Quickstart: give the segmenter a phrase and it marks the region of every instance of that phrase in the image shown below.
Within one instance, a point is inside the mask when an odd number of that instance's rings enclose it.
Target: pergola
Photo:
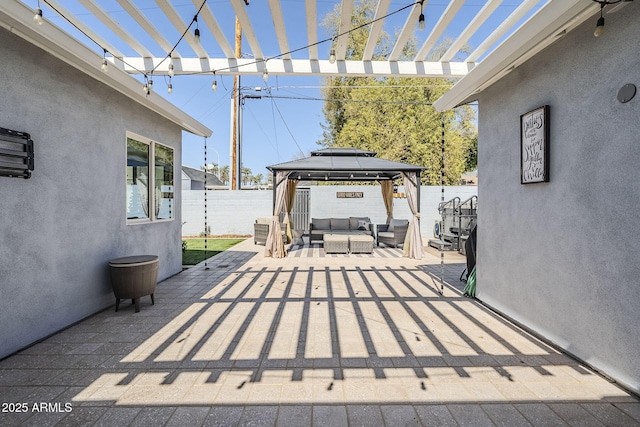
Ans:
[[[375,152],[351,148],[328,148],[312,152],[308,158],[272,165],[267,167],[273,174],[273,217],[266,242],[265,255],[281,258],[286,256],[279,218],[280,213],[284,208],[285,214],[284,222],[287,228],[287,235],[291,237],[290,216],[293,205],[297,184],[301,181],[353,181],[380,182],[383,198],[387,213],[387,223],[393,216],[393,180],[402,179],[410,209],[413,215],[406,238],[403,250],[405,256],[418,259],[422,259],[423,251],[420,229],[420,176],[424,167],[374,157]]]
[[[238,0],[219,1],[197,0],[181,5],[172,0],[156,0],[151,7],[140,0],[99,0],[2,0],[0,4],[0,25],[41,47],[53,55],[141,103],[149,104],[164,103],[156,93],[144,94],[138,81],[127,75],[141,75],[145,77],[202,74],[219,75],[272,75],[403,77],[426,77],[456,80],[455,86],[433,104],[440,112],[475,99],[476,94],[600,11],[600,4],[591,0],[491,0],[472,5],[460,0],[433,3],[428,0],[408,1],[401,7],[388,0],[379,0],[373,20],[367,25],[368,33],[367,45],[360,57],[348,57],[348,35],[353,29],[351,17],[355,0],[342,0],[340,25],[335,35],[323,38],[318,0],[290,2],[283,8],[280,0],[253,2]],[[393,17],[405,23],[392,40],[393,48],[383,59],[374,55],[376,44],[385,26]],[[423,22],[427,24],[414,56],[408,58],[402,55],[407,44]],[[233,47],[236,18],[241,27],[243,44],[241,55]],[[454,40],[445,53],[434,60],[434,49],[446,36]],[[44,25],[34,25],[33,20],[36,3],[42,6]],[[210,130],[190,125],[189,130],[198,135],[209,136]],[[613,13],[631,1],[626,0],[606,8],[605,13]],[[72,28],[75,37],[59,27],[56,22]],[[108,62],[108,74],[100,71],[104,60]],[[294,34],[293,27],[304,27],[302,34]],[[66,4],[80,4],[72,10],[65,8]],[[486,25],[493,29],[480,35]],[[465,46],[475,47],[469,54]]]

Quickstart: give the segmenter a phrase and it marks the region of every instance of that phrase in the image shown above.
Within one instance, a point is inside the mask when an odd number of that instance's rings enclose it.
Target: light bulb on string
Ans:
[[[336,54],[335,49],[332,48],[330,51],[329,59],[329,63],[332,64],[334,64],[336,61]]]
[[[197,21],[198,15],[195,15],[193,19],[196,25],[196,29],[194,31],[194,35],[196,42],[200,43],[200,31],[198,25],[198,19]]]
[[[101,66],[101,70],[105,73],[109,72],[108,71],[108,62],[106,58],[107,49],[103,49],[104,53],[103,54],[103,60]]]
[[[170,63],[168,73],[169,77],[173,77],[175,74],[174,67],[173,63]]]
[[[423,6],[424,0],[421,0],[420,3],[420,13],[418,23],[418,27],[421,31],[425,29],[426,28],[425,17],[423,11]]]
[[[168,94],[172,94],[173,92],[173,88],[171,80],[171,77],[169,77],[169,81],[167,89]]]
[[[152,78],[149,78],[148,85],[148,90],[150,93],[153,89],[153,82]]]
[[[604,28],[605,22],[602,11],[606,4],[602,2],[600,12],[600,17],[597,22],[596,28],[594,32],[594,37],[600,37],[604,32]]]
[[[143,92],[147,95],[151,94],[150,93],[150,91],[148,78],[145,74],[144,79]]]
[[[267,82],[269,77],[267,68],[266,67],[265,65],[265,69],[264,69],[262,77],[264,82],[266,83]]]
[[[215,73],[214,72],[214,77],[211,88],[213,92],[217,90],[217,81],[215,77]]]
[[[43,23],[43,13],[40,7],[39,6],[36,10],[36,12],[33,18],[34,23],[35,23],[38,25],[42,25]]]

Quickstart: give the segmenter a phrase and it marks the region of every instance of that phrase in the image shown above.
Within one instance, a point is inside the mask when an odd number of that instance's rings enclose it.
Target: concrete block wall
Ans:
[[[253,224],[258,217],[270,217],[273,200],[273,191],[235,191],[213,190],[207,192],[207,223],[213,235],[232,234],[244,235],[253,233]],[[386,214],[379,186],[337,186],[310,186],[310,218],[319,218],[361,216],[369,216],[374,224],[386,223]],[[196,236],[204,231],[204,191],[184,191],[182,209],[182,236]],[[437,209],[441,199],[441,187],[422,186],[421,191],[421,227],[423,238],[432,238],[435,220],[441,220]],[[477,194],[477,186],[454,186],[445,188],[445,201],[457,196],[464,200]],[[394,203],[394,217],[410,219],[411,215],[406,198],[395,198]],[[363,192],[363,198],[338,198],[336,192]],[[399,192],[404,192],[403,187],[399,187]]]

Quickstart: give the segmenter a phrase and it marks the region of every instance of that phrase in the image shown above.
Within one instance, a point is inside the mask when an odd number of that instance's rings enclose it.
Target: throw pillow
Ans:
[[[358,220],[358,230],[370,231],[370,222],[369,222],[365,220]]]

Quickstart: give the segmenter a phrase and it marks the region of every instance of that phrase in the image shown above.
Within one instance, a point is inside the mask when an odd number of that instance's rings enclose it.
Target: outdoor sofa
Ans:
[[[409,222],[408,220],[398,219],[391,219],[390,224],[377,224],[377,245],[383,243],[388,246],[397,247],[403,245],[407,233]]]
[[[349,217],[347,218],[312,218],[309,228],[310,243],[319,242],[324,242],[324,234],[327,233],[337,232],[343,234],[366,234],[372,236],[374,235],[370,217]]]

